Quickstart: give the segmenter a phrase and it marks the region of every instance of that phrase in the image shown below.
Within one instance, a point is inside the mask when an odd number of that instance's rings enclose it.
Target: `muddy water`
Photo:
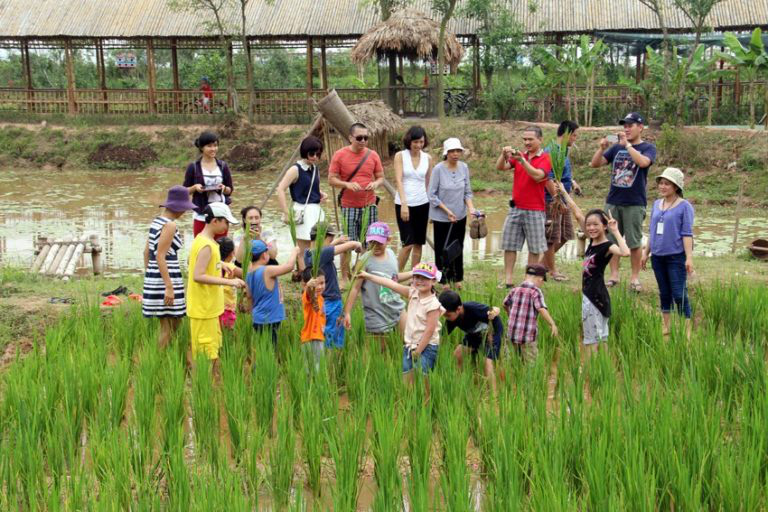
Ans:
[[[29,266],[34,258],[34,241],[39,235],[59,238],[78,237],[96,234],[101,238],[107,272],[141,270],[143,249],[149,222],[158,212],[157,206],[170,186],[181,183],[183,171],[37,171],[4,169],[0,174],[0,263]],[[507,193],[475,197],[476,206],[488,213],[489,237],[477,241],[467,238],[465,245],[465,262],[470,263],[478,260],[497,262],[501,260],[501,233],[506,212]],[[727,252],[730,248],[733,220],[726,211],[697,211],[696,254],[710,256]],[[275,176],[252,173],[237,173],[234,178],[236,187],[233,210],[251,203],[260,203]],[[742,246],[760,235],[764,236],[766,215],[752,211],[742,220],[739,241]],[[273,197],[267,205],[264,224],[278,233],[280,247],[290,246],[289,228],[280,224],[277,202]],[[395,215],[393,202],[387,198],[381,201],[380,217],[394,227]],[[187,213],[179,222],[188,248],[192,235],[192,215]],[[570,260],[576,257],[576,246],[572,242],[561,250],[559,257]],[[325,204],[327,212],[333,215],[332,203]],[[432,258],[431,250],[425,248],[427,258]]]

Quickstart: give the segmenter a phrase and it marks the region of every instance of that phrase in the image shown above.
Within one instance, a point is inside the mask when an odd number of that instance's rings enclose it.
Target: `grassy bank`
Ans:
[[[0,156],[7,165],[52,171],[61,168],[101,168],[127,171],[136,168],[164,168],[183,169],[197,154],[192,141],[205,126],[194,125],[90,126],[75,123],[70,125],[22,125],[6,124],[0,132]],[[765,169],[768,158],[768,134],[738,130],[719,130],[704,128],[688,128],[681,130],[667,129],[646,131],[646,139],[657,143],[659,158],[651,173],[654,177],[667,165],[681,167],[689,177],[687,197],[699,204],[735,205],[740,181],[744,181],[744,200],[747,205],[768,206],[768,174]],[[493,169],[499,150],[505,143],[520,147],[522,123],[504,123],[450,119],[442,124],[431,121],[424,121],[432,142],[430,151],[438,157],[440,142],[450,136],[459,136],[470,152],[466,159],[472,171],[475,189],[510,194],[510,174]],[[247,127],[229,122],[215,127],[222,135],[221,154],[236,172],[254,171],[272,174],[280,169],[306,129],[302,126]],[[602,198],[608,190],[608,168],[591,169],[588,164],[600,138],[616,127],[581,129],[573,155],[576,179],[581,183],[588,198]],[[546,139],[554,136],[554,126],[544,125]],[[402,134],[396,134],[392,137],[395,147]],[[738,166],[728,170],[728,163],[736,161]],[[385,162],[388,173],[392,177],[392,167]]]
[[[458,333],[442,339],[436,371],[430,377],[431,398],[426,402],[421,381],[411,389],[400,379],[401,342],[394,338],[385,354],[364,335],[360,310],[355,312],[346,350],[326,360],[318,373],[305,369],[298,342],[299,321],[285,322],[275,355],[268,340],[255,338],[247,318],[240,316],[235,332],[225,335],[221,384],[212,386],[210,368],[201,360],[194,374],[186,375],[183,360],[188,338],[186,321],[167,353],[155,349],[156,325],[142,318],[137,304],[128,304],[107,314],[88,304],[85,297],[45,331],[44,342],[0,373],[0,462],[0,503],[3,509],[49,509],[66,502],[66,508],[189,510],[221,508],[315,510],[396,510],[408,499],[411,510],[576,510],[763,509],[768,501],[768,477],[762,462],[768,454],[764,441],[766,378],[767,287],[734,275],[734,280],[698,282],[692,288],[692,301],[699,318],[691,343],[676,330],[668,341],[662,338],[651,294],[635,296],[623,288],[613,291],[614,311],[607,350],[582,365],[578,349],[580,297],[568,287],[548,282],[544,294],[562,335],[556,339],[543,327],[538,360],[530,367],[508,354],[497,364],[504,375],[495,398],[480,376],[481,368],[458,371],[449,355],[460,340]],[[498,304],[503,297],[489,269],[477,268],[464,297]],[[34,277],[15,276],[21,292],[39,286]],[[97,293],[105,282],[83,283],[85,293]]]

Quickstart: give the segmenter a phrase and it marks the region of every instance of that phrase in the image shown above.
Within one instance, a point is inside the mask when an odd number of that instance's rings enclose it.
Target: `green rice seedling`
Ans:
[[[135,422],[134,433],[134,441],[136,445],[133,455],[133,469],[135,474],[141,476],[142,480],[148,476],[146,472],[151,463],[156,435],[155,429],[156,425],[156,393],[158,389],[160,361],[159,355],[154,346],[148,343],[142,349],[133,382],[134,395],[133,414]]]
[[[248,431],[245,442],[246,444],[244,465],[245,481],[249,496],[254,505],[254,509],[258,509],[259,488],[263,478],[260,463],[260,455],[263,447],[264,441],[267,436],[264,430],[257,425],[252,427]]]
[[[320,265],[320,256],[324,246],[326,236],[329,226],[328,222],[322,222],[316,223],[316,236],[313,248],[312,249],[312,278],[317,277]]]
[[[366,251],[356,259],[356,262],[352,270],[350,281],[350,283],[354,283],[370,257],[372,251]],[[353,287],[351,285],[345,294],[343,303],[346,305],[348,301]]]
[[[192,404],[195,439],[200,455],[206,455],[210,463],[215,466],[219,461],[219,406],[216,393],[213,388],[212,363],[201,354],[197,359],[192,377]],[[204,457],[198,456],[198,461],[202,461]]]
[[[443,375],[436,372],[429,378],[433,386],[435,399],[437,406],[437,419],[440,427],[442,450],[442,470],[440,480],[443,500],[448,510],[463,511],[469,512],[472,508],[472,500],[467,463],[466,451],[469,438],[469,421],[466,409],[462,405],[451,407],[451,399],[455,397],[448,391],[458,379],[452,376]]]
[[[431,469],[431,457],[433,440],[432,403],[425,400],[424,391],[421,374],[417,372],[415,385],[411,389],[408,399],[408,408],[409,426],[405,430],[407,437],[407,452],[410,469],[408,477],[408,492],[411,510],[428,510],[430,473]]]
[[[371,360],[370,351],[362,351],[359,346],[347,346],[344,355],[348,361],[345,367],[346,373],[345,377],[347,393],[351,402],[365,410],[369,405],[371,393]]]
[[[193,482],[196,491],[193,495],[193,503],[191,509],[196,510],[211,510],[244,511],[254,510],[243,490],[238,473],[228,469],[224,460],[216,465],[218,471],[202,471],[195,475]]]
[[[263,431],[272,435],[272,423],[274,412],[274,406],[278,377],[278,368],[273,347],[271,341],[262,336],[256,343],[251,359],[253,363],[251,371],[251,395],[253,399],[254,414],[258,425]]]
[[[555,139],[550,140],[546,145],[549,147],[549,152],[553,171],[556,181],[561,182],[568,154],[568,143],[571,135],[570,131],[566,131],[559,142]]]
[[[307,469],[307,483],[316,497],[320,495],[321,487],[321,476],[322,460],[325,449],[325,445],[323,433],[323,417],[321,404],[316,393],[316,385],[313,381],[308,387],[306,395],[301,402],[300,408],[301,420],[302,450]]]
[[[292,208],[288,208],[289,212],[288,219],[289,229],[293,245],[296,246],[297,244],[297,235],[296,222],[295,215]]]
[[[293,417],[298,429],[301,416],[301,403],[307,394],[308,379],[309,377],[308,370],[309,370],[302,353],[298,349],[298,337],[296,337],[290,347],[285,347],[285,355],[283,367],[286,379],[290,393],[289,393],[293,410]]]
[[[402,484],[399,466],[399,459],[403,430],[403,416],[395,411],[394,395],[382,393],[372,406],[373,441],[372,450],[375,466],[375,475],[377,490],[373,506],[374,510],[397,510],[402,508]]]
[[[358,240],[365,241],[365,237],[370,223],[371,214],[371,210],[372,206],[368,206],[364,208],[360,227],[360,231],[359,235]]]
[[[185,370],[184,363],[173,353],[169,351],[164,358],[163,375],[162,409],[163,433],[163,451],[166,457],[170,456],[171,451],[180,449],[184,443],[184,433],[185,407],[184,403],[185,393]]]
[[[245,347],[241,345],[232,345],[228,350],[225,357],[221,359],[222,380],[225,405],[233,458],[239,461],[245,446],[244,440],[251,415],[251,407],[249,394],[243,370],[243,365],[245,358]]]
[[[100,488],[112,496],[114,503],[124,510],[130,508],[131,496],[131,442],[125,431],[109,428],[101,432],[92,431],[88,442],[92,468]]]
[[[193,492],[190,483],[190,476],[184,457],[184,448],[183,443],[175,443],[169,447],[165,454],[163,466],[168,495],[168,504],[170,509],[177,511],[189,510]]]
[[[330,453],[334,462],[336,481],[333,490],[333,498],[334,510],[338,512],[352,512],[356,510],[360,488],[359,471],[365,456],[365,424],[366,416],[363,404],[356,404],[352,409],[339,417],[339,421],[328,424],[325,433]]]
[[[283,509],[289,504],[294,475],[294,467],[296,440],[293,418],[293,409],[290,400],[281,400],[278,406],[277,417],[277,435],[271,447],[269,456],[270,480],[274,502],[278,509]]]
[[[243,279],[245,279],[252,260],[251,246],[253,238],[251,234],[251,225],[249,222],[245,222],[245,227],[242,242],[243,249],[242,260]],[[237,289],[237,302],[238,306],[242,304],[246,296],[245,290],[242,288]]]

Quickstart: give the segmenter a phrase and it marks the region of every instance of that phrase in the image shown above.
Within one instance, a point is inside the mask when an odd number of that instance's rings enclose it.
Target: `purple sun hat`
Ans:
[[[174,212],[183,212],[194,209],[196,206],[190,201],[188,188],[180,185],[177,185],[169,188],[166,201],[160,205]]]

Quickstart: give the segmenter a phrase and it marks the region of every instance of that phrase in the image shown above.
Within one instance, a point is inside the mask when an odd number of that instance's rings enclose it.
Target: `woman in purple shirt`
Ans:
[[[678,312],[686,318],[686,333],[690,338],[691,326],[691,308],[687,290],[687,276],[694,271],[692,261],[694,210],[691,204],[683,198],[684,174],[680,169],[669,167],[656,180],[661,198],[654,202],[650,222],[649,241],[642,256],[641,265],[645,270],[649,256],[659,288],[660,302],[663,321],[663,335],[668,337],[670,326],[670,314],[673,302]]]

